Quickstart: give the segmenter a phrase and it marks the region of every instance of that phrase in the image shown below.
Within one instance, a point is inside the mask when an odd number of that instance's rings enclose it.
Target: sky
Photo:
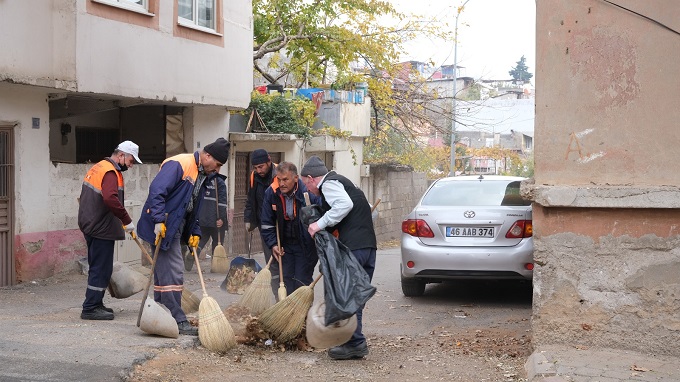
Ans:
[[[510,79],[509,72],[524,54],[529,72],[535,75],[535,14],[536,4],[535,0],[469,0],[460,14],[458,21],[458,44],[457,57],[458,65],[466,68],[460,70],[459,76],[468,76],[477,79]],[[424,15],[428,19],[438,18],[448,22],[450,30],[454,31],[456,10],[465,0],[389,0],[400,12]],[[407,54],[402,56],[402,61],[413,60],[425,62],[433,61],[436,66],[454,64],[454,41],[436,41],[424,37],[406,46]]]

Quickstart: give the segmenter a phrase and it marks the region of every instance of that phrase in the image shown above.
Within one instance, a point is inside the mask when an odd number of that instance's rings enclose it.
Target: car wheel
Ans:
[[[422,296],[424,293],[426,283],[417,279],[406,279],[402,277],[401,280],[401,285],[404,296],[409,297],[415,297]]]

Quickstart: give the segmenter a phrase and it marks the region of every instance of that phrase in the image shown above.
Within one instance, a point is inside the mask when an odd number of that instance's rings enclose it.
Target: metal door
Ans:
[[[249,174],[248,168],[249,153],[245,152],[236,152],[234,199],[234,213],[231,230],[233,239],[231,252],[238,255],[247,253],[247,238],[244,221],[244,210],[247,197],[247,178]],[[259,243],[258,238],[254,235],[253,244]],[[256,252],[254,248],[252,252]]]
[[[14,285],[16,282],[16,275],[14,249],[14,216],[13,212],[14,206],[14,147],[13,132],[14,126],[9,125],[0,125],[0,286]]]
[[[250,152],[236,152],[235,177],[234,204],[234,214],[231,228],[233,237],[232,250],[233,254],[247,254],[248,250],[248,242],[251,234],[245,231],[244,212],[247,195],[248,185],[252,168],[250,161]],[[262,252],[261,240],[260,239],[259,230],[253,230],[252,249],[252,253]],[[281,157],[281,152],[269,152],[273,163],[278,163]]]

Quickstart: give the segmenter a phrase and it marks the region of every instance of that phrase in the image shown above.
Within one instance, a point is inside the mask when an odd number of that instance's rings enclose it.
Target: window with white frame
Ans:
[[[215,24],[215,15],[216,9],[215,4],[216,0],[178,0],[178,10],[179,22],[183,24],[196,26],[209,29],[214,31],[216,29]]]
[[[148,0],[94,0],[101,3],[108,4],[119,7],[133,10],[144,11],[148,11]]]

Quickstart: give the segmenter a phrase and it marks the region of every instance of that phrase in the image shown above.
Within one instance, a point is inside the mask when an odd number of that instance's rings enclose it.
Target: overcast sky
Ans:
[[[508,71],[512,69],[524,54],[529,72],[535,75],[535,0],[469,0],[458,20],[458,65],[465,67],[459,74],[476,78],[493,79],[505,79],[510,78]],[[456,10],[465,0],[389,0],[400,12],[421,14],[432,19],[438,18],[449,21],[450,31],[454,31]],[[403,61],[412,60],[427,62],[431,60],[438,66],[444,64],[454,64],[454,43],[450,41],[434,41],[427,38],[423,38],[407,46],[408,53],[402,57]]]

